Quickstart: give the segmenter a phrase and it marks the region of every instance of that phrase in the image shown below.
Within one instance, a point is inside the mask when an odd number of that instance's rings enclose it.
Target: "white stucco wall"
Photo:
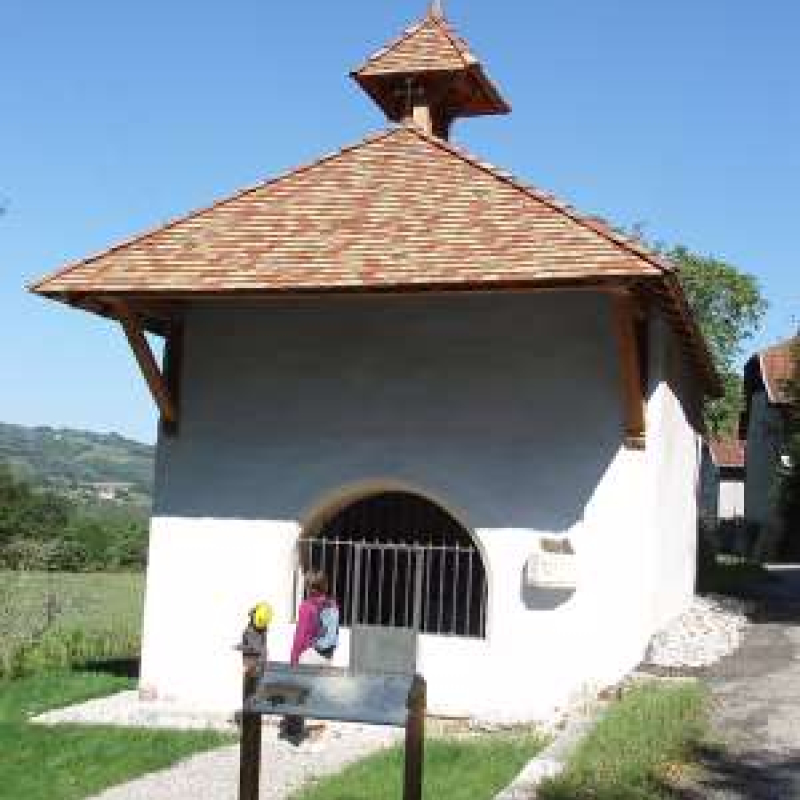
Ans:
[[[239,693],[238,658],[232,650],[250,604],[265,597],[277,608],[269,645],[274,658],[287,659],[290,639],[291,551],[302,524],[329,496],[363,482],[416,489],[441,503],[475,533],[486,556],[490,585],[488,636],[484,642],[424,636],[420,645],[420,668],[428,680],[433,711],[519,718],[540,717],[584,685],[611,683],[636,664],[655,625],[682,610],[692,593],[698,446],[673,391],[660,377],[666,370],[661,354],[653,362],[647,451],[624,450],[617,360],[608,300],[588,293],[355,299],[195,307],[187,318],[180,434],[159,442],[145,615],[141,687],[209,707],[234,707]],[[567,603],[554,610],[530,610],[523,601],[522,570],[541,535],[572,536],[578,559],[579,589]],[[668,347],[672,335],[658,325],[653,330],[654,353]],[[346,659],[346,637],[338,656]]]
[[[647,493],[646,504],[648,521],[652,527],[647,533],[653,548],[649,579],[653,610],[652,629],[658,629],[685,610],[693,595],[696,576],[697,539],[702,441],[690,420],[700,414],[698,390],[674,334],[661,318],[655,317],[651,323],[650,394],[647,417],[648,435],[646,454],[647,466]]]
[[[709,524],[713,525],[721,521],[742,519],[745,515],[745,470],[741,468],[719,467],[715,466],[708,446],[704,444],[701,468],[701,514]]]
[[[745,491],[744,480],[740,479],[721,479],[719,483],[719,519],[724,520],[738,519],[744,517],[745,501]]]

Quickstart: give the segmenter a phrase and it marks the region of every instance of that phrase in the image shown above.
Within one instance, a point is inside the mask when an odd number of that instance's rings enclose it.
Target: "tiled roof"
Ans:
[[[791,401],[788,389],[788,385],[793,376],[795,349],[799,346],[800,340],[795,338],[771,347],[759,354],[761,372],[770,402],[777,405],[788,405]]]
[[[309,292],[463,290],[531,287],[583,283],[644,281],[659,298],[680,333],[705,385],[717,392],[718,380],[702,336],[688,309],[672,265],[595,218],[583,217],[566,205],[412,125],[402,125],[275,179],[262,183],[68,267],[30,286],[34,292],[105,314],[102,299],[121,295],[161,300],[203,296],[287,294]]]
[[[583,218],[548,195],[520,185],[509,176],[413,126],[396,127],[275,180],[265,182],[67,268],[31,287],[40,294],[99,293],[213,293],[248,290],[269,292],[358,288],[479,287],[608,276],[658,276],[670,268],[637,244],[592,219]]]
[[[737,439],[729,440],[711,440],[708,442],[709,448],[714,465],[718,467],[739,468],[745,468],[746,445],[745,442]]]
[[[439,100],[447,109],[451,117],[509,113],[510,109],[494,84],[486,75],[482,66],[465,41],[459,37],[443,15],[431,12],[424,20],[406,30],[402,36],[373,55],[351,75],[387,114],[390,119],[400,122],[405,105],[401,99],[409,80],[418,85],[429,85],[433,95],[440,95]]]
[[[457,35],[445,19],[431,14],[419,23],[409,28],[397,39],[371,56],[367,60],[355,73],[363,75],[376,75],[402,72],[406,73],[417,72],[462,70],[479,62],[466,42]]]

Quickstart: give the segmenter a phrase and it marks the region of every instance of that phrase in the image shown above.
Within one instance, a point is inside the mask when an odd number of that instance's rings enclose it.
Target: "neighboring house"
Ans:
[[[434,7],[426,18],[352,75],[395,125],[331,156],[254,187],[45,278],[32,288],[40,294],[121,322],[161,412],[148,566],[141,681],[142,691],[207,707],[233,707],[240,693],[240,668],[232,646],[252,602],[268,598],[276,610],[269,643],[271,658],[287,659],[304,567],[324,569],[342,608],[344,627],[336,663],[347,664],[350,639],[418,628],[418,668],[427,677],[432,712],[524,719],[539,717],[585,688],[613,683],[639,662],[654,631],[689,606],[694,586],[703,396],[719,392],[719,380],[671,265],[635,241],[466,153],[447,140],[454,119],[510,110],[469,49]],[[144,333],[165,337],[165,364],[157,364]]]
[[[123,482],[96,482],[89,485],[97,498],[106,501],[113,501],[128,496],[132,488],[132,484]]]
[[[793,368],[793,348],[797,346],[797,337],[778,344],[752,356],[745,366],[744,376],[745,392],[745,408],[741,423],[741,433],[747,442],[747,474],[745,486],[745,514],[748,521],[760,529],[760,556],[768,559],[777,556],[783,531],[778,508],[778,483],[780,470],[788,467],[787,436],[787,415],[791,401],[788,390]]]
[[[740,519],[744,517],[745,505],[745,459],[746,447],[743,441],[732,439],[728,440],[709,440],[704,448],[702,485],[703,489],[703,498],[702,509],[704,518],[713,524],[723,521]]]

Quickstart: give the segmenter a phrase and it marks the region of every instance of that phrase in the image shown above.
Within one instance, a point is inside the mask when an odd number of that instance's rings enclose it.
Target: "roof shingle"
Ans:
[[[510,108],[495,85],[486,75],[481,64],[464,40],[458,35],[442,15],[431,12],[424,20],[406,30],[402,36],[367,59],[366,63],[350,74],[394,122],[399,122],[407,115],[411,91],[422,91],[449,121],[459,117],[508,113]]]
[[[794,338],[771,347],[759,354],[762,376],[770,402],[776,405],[788,405],[792,402],[789,390],[789,384],[793,376],[795,364],[795,350],[800,344],[800,339]]]
[[[729,440],[711,440],[708,442],[709,448],[714,465],[721,468],[744,468],[746,461],[746,442],[736,439]]]
[[[381,133],[305,167],[253,187],[68,267],[30,286],[33,291],[96,311],[104,297],[139,296],[155,300],[248,293],[262,295],[313,292],[491,289],[644,280],[663,298],[708,390],[718,391],[718,379],[703,339],[687,307],[672,266],[631,239],[595,219],[581,216],[569,207],[409,123]]]
[[[467,285],[476,287],[608,276],[656,276],[669,269],[635,243],[588,218],[582,218],[547,195],[524,186],[439,139],[408,125],[390,130],[287,175],[256,186],[72,266],[35,284],[34,291],[49,295],[80,293],[224,292],[234,290],[286,291],[293,290]]]
[[[430,15],[421,22],[409,28],[397,39],[372,55],[366,61],[355,73],[363,76],[405,72],[447,71],[462,70],[479,62],[466,43],[457,35],[443,18]]]

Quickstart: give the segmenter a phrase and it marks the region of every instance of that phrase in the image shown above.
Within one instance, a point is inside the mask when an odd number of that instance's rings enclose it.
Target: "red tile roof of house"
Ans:
[[[32,291],[96,311],[98,299],[123,295],[156,298],[342,291],[398,291],[514,288],[605,281],[647,283],[663,297],[669,312],[688,345],[707,386],[716,386],[716,375],[702,337],[689,311],[672,266],[636,242],[593,218],[584,217],[547,194],[519,183],[514,178],[410,124],[391,129],[273,180],[267,181],[56,272],[32,285]]]
[[[759,356],[762,377],[770,402],[776,405],[788,405],[791,401],[788,388],[789,383],[792,378],[795,365],[795,352],[800,343],[800,339],[794,338],[781,343],[762,351]]]
[[[714,465],[718,467],[739,468],[744,468],[746,461],[746,442],[736,439],[729,440],[711,440],[708,442],[709,448]]]

